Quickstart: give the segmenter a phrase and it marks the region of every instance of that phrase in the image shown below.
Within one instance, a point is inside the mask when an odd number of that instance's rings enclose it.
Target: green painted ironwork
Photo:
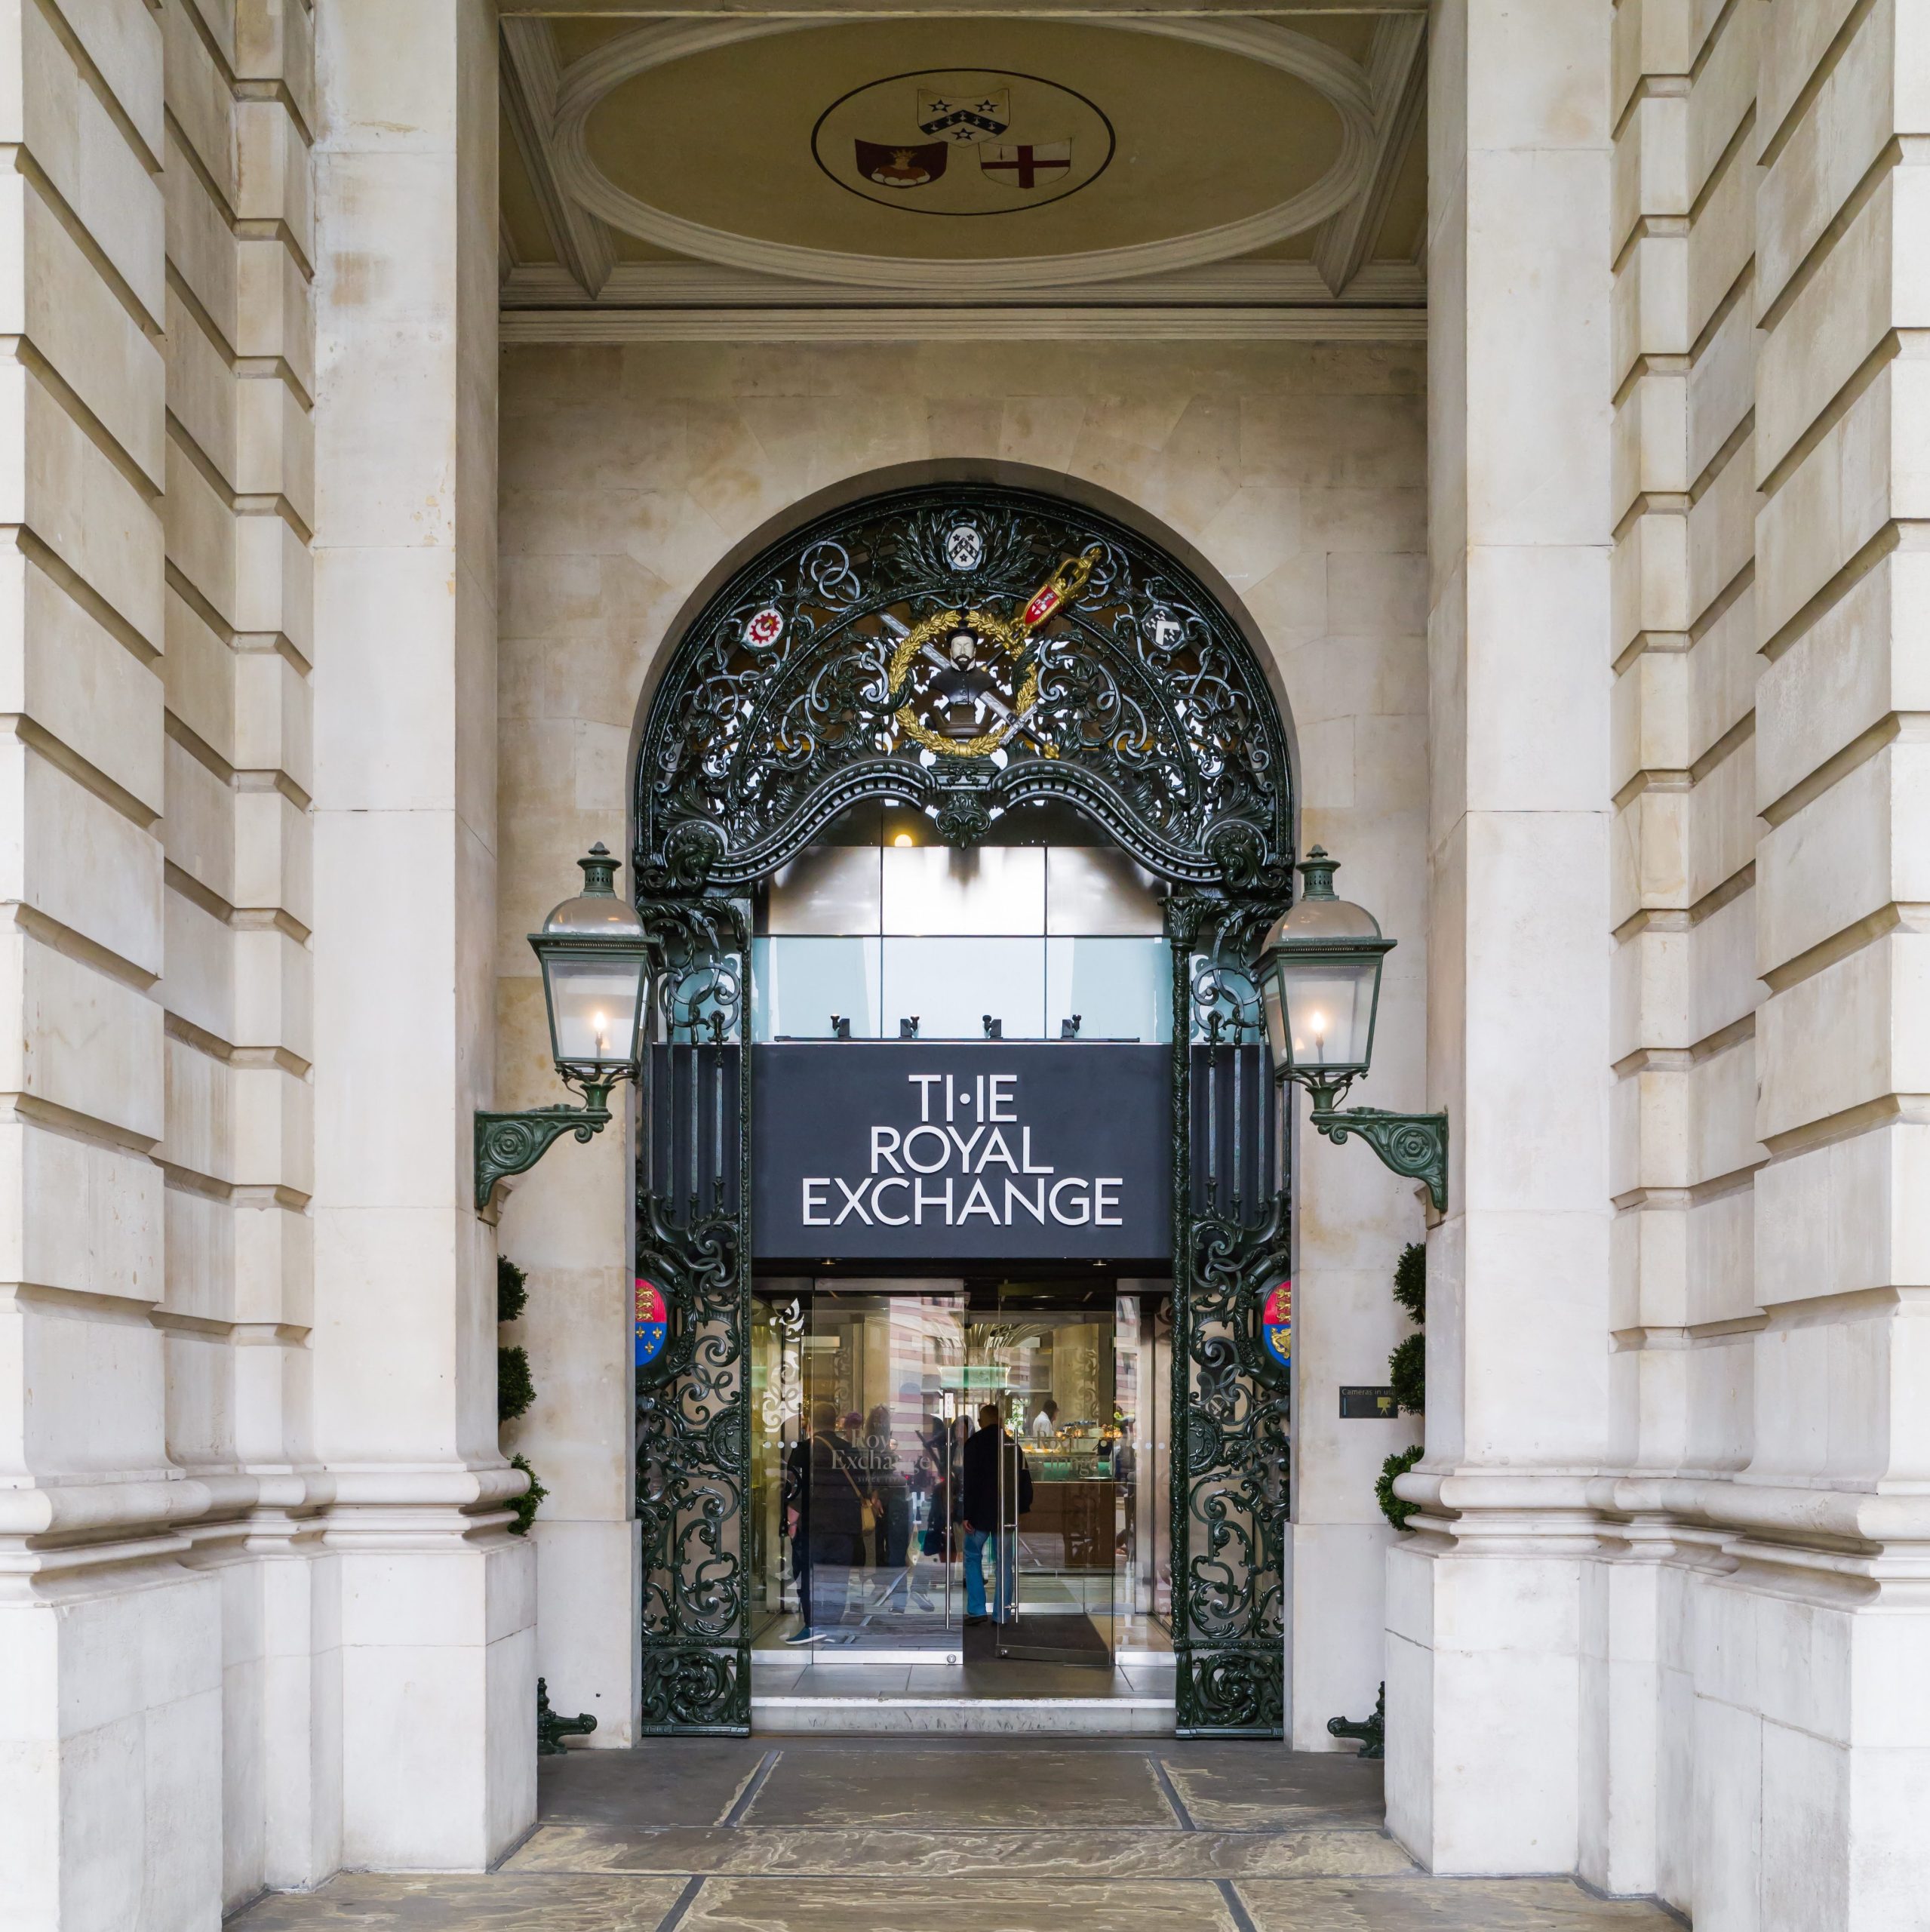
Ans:
[[[477,1112],[475,1117],[475,1198],[478,1211],[487,1208],[497,1181],[532,1168],[556,1140],[569,1134],[585,1143],[609,1123],[613,1116],[607,1102],[615,1083],[585,1084],[583,1106],[557,1106],[515,1112]]]
[[[1327,1727],[1330,1734],[1338,1738],[1360,1740],[1362,1747],[1357,1755],[1365,1760],[1382,1760],[1384,1757],[1385,1682],[1381,1684],[1374,1712],[1364,1720],[1354,1721],[1341,1717],[1330,1718]]]
[[[1317,1097],[1310,1121],[1317,1131],[1338,1145],[1357,1135],[1369,1146],[1392,1172],[1425,1184],[1437,1213],[1446,1213],[1448,1198],[1449,1118],[1446,1113],[1409,1114],[1363,1106],[1344,1109],[1320,1106]]]
[[[744,1007],[749,973],[747,891],[865,799],[923,810],[944,839],[970,846],[1007,812],[1037,799],[1070,804],[1169,887],[1168,934],[1174,950],[1172,1546],[1179,1729],[1183,1735],[1277,1737],[1282,1733],[1288,1388],[1258,1338],[1261,1300],[1289,1266],[1290,1217],[1284,1160],[1256,1177],[1233,1147],[1231,1181],[1203,1180],[1194,1145],[1195,1061],[1203,1057],[1218,1136],[1224,1063],[1236,1142],[1271,1097],[1246,959],[1293,894],[1291,756],[1280,712],[1251,647],[1224,610],[1185,567],[1114,518],[1034,492],[988,485],[917,488],[868,500],[816,520],[734,573],[678,642],[647,720],[636,775],[635,870],[645,924],[664,956],[638,1161],[637,1271],[663,1292],[670,1331],[662,1354],[637,1374],[637,1492],[644,1546],[643,1729],[652,1733],[743,1733],[748,1724],[751,1066]],[[1028,628],[995,743],[947,752],[908,729],[901,644],[943,612],[997,632],[1068,558],[1092,563],[1079,594]]]
[[[598,1720],[593,1714],[581,1713],[573,1718],[554,1712],[549,1703],[546,1678],[538,1678],[536,1718],[537,1753],[539,1756],[568,1755],[562,1740],[566,1737],[592,1734],[598,1727]]]

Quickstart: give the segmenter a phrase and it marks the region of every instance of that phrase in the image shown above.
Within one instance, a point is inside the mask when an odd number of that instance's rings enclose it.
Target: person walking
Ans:
[[[798,1644],[822,1641],[847,1619],[852,1571],[863,1563],[862,1544],[866,1500],[856,1448],[838,1429],[839,1412],[834,1401],[819,1399],[812,1407],[801,1486],[802,1504],[799,1529],[806,1560],[800,1583],[802,1625],[786,1642]]]
[[[1016,1622],[1015,1553],[1018,1520],[1032,1505],[1031,1475],[1016,1442],[1004,1431],[998,1406],[988,1403],[979,1410],[979,1429],[967,1440],[962,1457],[961,1503],[965,1529],[964,1558],[967,1626],[982,1625],[987,1620],[986,1592],[982,1565],[988,1546],[991,1550],[995,1571],[993,1615],[1000,1626]]]

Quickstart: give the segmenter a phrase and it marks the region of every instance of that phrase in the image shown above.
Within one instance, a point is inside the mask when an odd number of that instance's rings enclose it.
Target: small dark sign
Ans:
[[[1016,1042],[993,1040],[969,1043],[828,1041],[759,1045],[752,1054],[754,1254],[764,1262],[1066,1260],[1160,1263],[1170,1254],[1171,1054],[1165,1046],[1089,1042]]]
[[[1392,1420],[1397,1415],[1394,1391],[1391,1386],[1343,1386],[1339,1389],[1339,1415],[1341,1419]]]

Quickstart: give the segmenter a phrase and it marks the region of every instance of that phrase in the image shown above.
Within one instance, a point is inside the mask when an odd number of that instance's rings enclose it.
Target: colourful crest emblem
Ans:
[[[1268,1354],[1283,1367],[1290,1367],[1292,1354],[1292,1281],[1284,1281],[1274,1286],[1265,1305],[1262,1318],[1262,1335]]]
[[[860,175],[877,185],[897,189],[908,189],[927,185],[944,176],[948,147],[945,142],[900,145],[874,143],[860,139],[854,140],[856,168]]]
[[[754,649],[767,649],[776,643],[783,633],[784,621],[782,614],[773,607],[767,607],[754,614],[745,624],[743,635],[746,644]]]
[[[653,1283],[639,1277],[635,1283],[635,1363],[639,1368],[654,1362],[663,1351],[667,1339],[667,1311],[662,1293]]]

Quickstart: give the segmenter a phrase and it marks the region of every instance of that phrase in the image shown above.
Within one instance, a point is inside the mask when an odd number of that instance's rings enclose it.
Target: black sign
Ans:
[[[1094,1043],[958,1043],[824,1041],[760,1046],[752,1050],[754,1254],[765,1262],[1046,1260],[1162,1262],[1170,1254],[1171,1057],[1165,1046]]]
[[[1394,1391],[1390,1386],[1341,1386],[1339,1391],[1339,1415],[1341,1419],[1394,1420],[1397,1414]]]

